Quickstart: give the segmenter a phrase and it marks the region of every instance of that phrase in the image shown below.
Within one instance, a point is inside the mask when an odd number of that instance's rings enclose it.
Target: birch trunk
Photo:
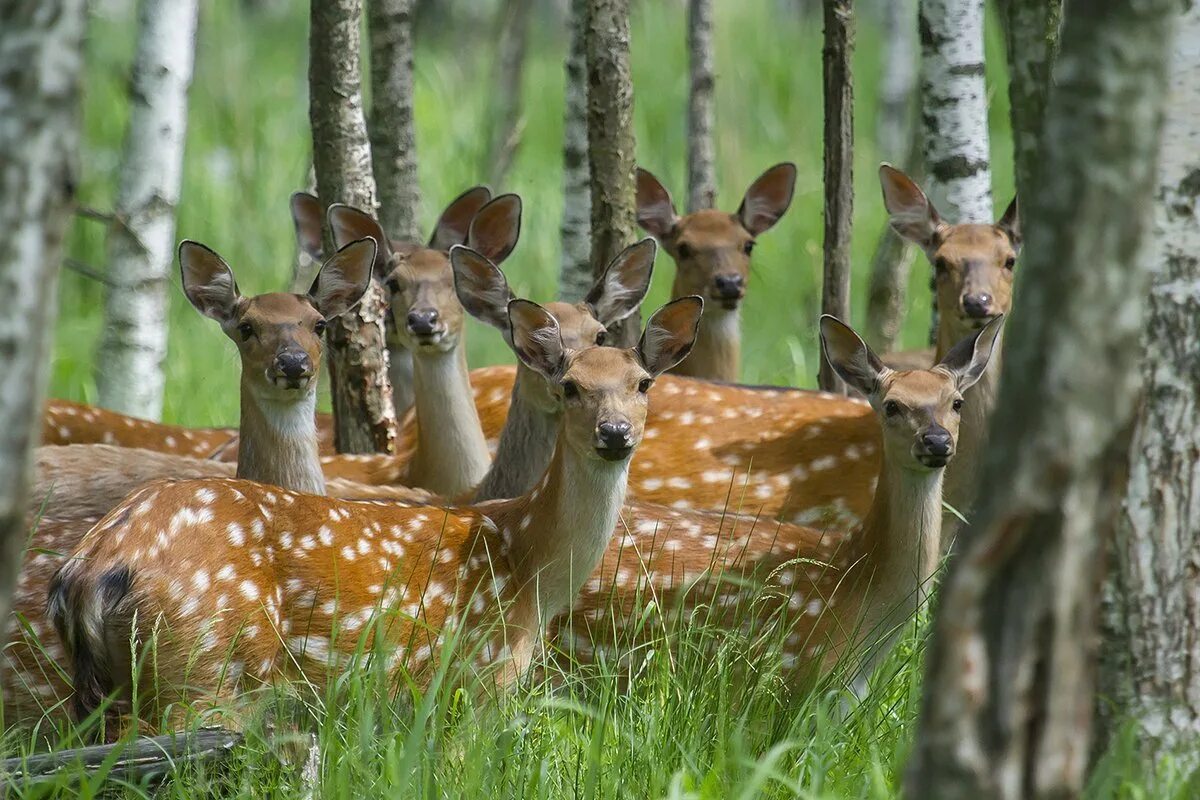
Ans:
[[[359,26],[362,12],[361,0],[312,0],[310,36],[310,118],[318,196],[324,208],[338,201],[375,213],[375,188],[361,94]],[[390,452],[394,446],[395,416],[389,380],[384,335],[386,308],[379,286],[374,282],[356,309],[329,321],[326,336],[335,429],[335,446],[340,453]],[[325,252],[334,251],[327,230]]]
[[[25,521],[31,454],[41,428],[42,402],[49,370],[63,238],[78,179],[79,111],[85,9],[83,0],[19,0],[7,6],[0,32],[0,228],[6,233],[0,248],[0,362],[4,363],[5,377],[0,383],[0,619],[8,620],[9,606],[29,532]]]
[[[690,85],[688,123],[688,213],[715,208],[716,198],[715,151],[714,58],[712,37],[713,15],[712,0],[688,0],[687,37],[689,57]]]
[[[1138,739],[1150,759],[1170,754],[1181,760],[1180,769],[1188,772],[1199,766],[1194,744],[1200,734],[1200,599],[1195,590],[1195,571],[1200,559],[1200,445],[1200,274],[1200,208],[1197,203],[1200,154],[1195,145],[1200,99],[1200,6],[1191,2],[1177,27],[1155,207],[1155,228],[1149,263],[1153,272],[1142,363],[1144,393],[1134,433],[1124,514],[1118,526],[1106,595],[1109,601],[1102,661],[1102,718],[1132,719],[1140,727]]]
[[[520,143],[523,131],[522,104],[522,84],[527,52],[533,0],[509,0],[502,6],[504,15],[499,39],[496,78],[491,117],[491,138],[485,170],[493,187],[503,185]]]
[[[419,217],[420,200],[416,151],[413,78],[413,0],[368,0],[368,22],[371,70],[372,107],[368,126],[374,175],[379,198],[379,222],[390,237],[415,242],[420,240]],[[412,355],[401,343],[394,329],[394,322],[385,311],[384,322],[390,383],[396,419],[401,419],[414,402]]]
[[[105,294],[105,322],[97,357],[96,380],[100,405],[134,416],[155,420],[161,419],[165,378],[163,368],[168,346],[168,288],[173,271],[175,240],[175,215],[180,193],[187,121],[187,100],[193,69],[198,8],[197,0],[141,0],[137,49],[130,87],[130,116],[125,141],[115,213],[107,238],[108,282]]]
[[[635,196],[635,143],[633,125],[633,90],[630,66],[629,0],[587,0],[588,16],[586,34],[588,104],[588,144],[591,191],[591,271],[594,278],[599,278],[610,261],[623,249],[634,242],[637,236]],[[613,346],[634,346],[640,332],[640,314],[636,312],[609,331]]]
[[[1048,92],[1050,70],[1056,55],[1064,0],[1004,0],[1001,4],[1006,23],[1006,39],[1010,77],[1009,93],[1014,152],[1014,172],[1018,198],[1026,196],[1034,183],[1034,172],[1038,156],[1040,136]]]
[[[1094,687],[1099,586],[1104,545],[1115,533],[1128,462],[1129,438],[1141,376],[1138,369],[1147,273],[1140,249],[1154,186],[1167,56],[1176,0],[1096,0],[1088,14],[1068,15],[1055,74],[1057,85],[1045,117],[1041,170],[1029,203],[1026,254],[1003,365],[1003,376],[982,483],[986,487],[941,594],[925,682],[924,708],[908,776],[907,796],[947,798],[1067,798],[1079,795],[1088,762]]]
[[[588,157],[586,37],[587,0],[570,0],[568,21],[569,27],[569,49],[565,67],[566,74],[563,153],[564,163],[563,191],[564,203],[561,237],[560,295],[563,300],[577,302],[583,299],[593,283],[590,260],[590,224],[591,206],[590,171]]]
[[[824,37],[823,60],[824,97],[824,275],[821,312],[847,321],[850,317],[850,246],[853,203],[853,89],[851,65],[854,47],[853,0],[824,0]],[[845,393],[845,385],[830,366],[822,352],[818,378],[820,387],[825,391]]]

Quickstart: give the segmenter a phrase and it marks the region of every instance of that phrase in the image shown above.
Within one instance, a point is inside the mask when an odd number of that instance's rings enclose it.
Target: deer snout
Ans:
[[[312,360],[306,352],[300,351],[285,350],[277,354],[272,365],[272,369],[277,383],[281,380],[290,388],[302,388],[313,375],[313,367]]]
[[[596,428],[596,439],[595,450],[605,459],[614,461],[626,458],[631,452],[633,448],[632,433],[632,425],[626,420],[607,420],[599,423]]]
[[[954,451],[954,440],[949,431],[939,425],[934,425],[922,433],[914,448],[914,454],[919,462],[926,467],[935,468],[944,467],[953,455]]]
[[[739,300],[744,296],[745,280],[740,274],[717,274],[714,279],[714,283],[716,299],[727,300]]]
[[[961,299],[961,306],[964,313],[970,318],[980,320],[987,319],[993,316],[993,299],[990,294],[983,292],[965,294]]]
[[[407,326],[410,332],[417,336],[430,336],[435,333],[439,317],[438,311],[433,308],[421,308],[410,310],[407,315]]]

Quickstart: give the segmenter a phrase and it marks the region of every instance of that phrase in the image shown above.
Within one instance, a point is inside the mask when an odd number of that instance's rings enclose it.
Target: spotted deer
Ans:
[[[673,297],[697,294],[708,299],[708,306],[693,353],[675,371],[680,375],[734,382],[740,379],[741,332],[739,308],[746,292],[751,256],[757,237],[775,225],[789,207],[793,194],[797,171],[794,164],[782,163],[769,168],[750,185],[735,215],[708,208],[679,216],[669,193],[659,180],[647,170],[637,169],[636,198],[638,224],[656,239],[677,264],[672,290]]]
[[[459,508],[404,508],[388,504],[347,502],[277,490],[250,482],[219,480],[154,483],[131,496],[90,531],[71,561],[58,572],[49,593],[49,611],[70,655],[76,715],[88,715],[110,693],[128,711],[133,679],[130,641],[143,653],[153,639],[153,668],[138,675],[137,692],[149,722],[181,701],[229,704],[251,687],[299,676],[320,684],[361,643],[385,659],[392,674],[411,674],[425,681],[448,629],[480,636],[477,660],[505,685],[524,672],[548,622],[569,605],[605,550],[623,501],[630,457],[641,440],[649,387],[658,375],[685,357],[694,340],[703,302],[699,297],[676,300],[653,314],[636,349],[599,347],[567,350],[552,316],[534,303],[514,299],[509,308],[514,346],[524,363],[558,385],[565,405],[555,453],[538,486],[522,497]]]

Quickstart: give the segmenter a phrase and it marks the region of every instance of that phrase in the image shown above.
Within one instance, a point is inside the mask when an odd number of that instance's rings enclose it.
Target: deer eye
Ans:
[[[963,406],[963,399],[958,398],[953,401],[952,407],[955,412],[960,412]]]
[[[570,380],[562,382],[562,388],[565,399],[576,399],[579,395],[579,390],[576,383]]]
[[[327,323],[325,319],[321,319],[316,321],[314,325],[314,331],[318,336],[323,335],[327,327]]]
[[[249,323],[243,322],[238,326],[238,330],[241,336],[243,341],[248,341],[254,334],[254,327]]]
[[[756,243],[753,239],[745,243],[743,247],[743,251],[747,256],[751,255]]]
[[[677,244],[676,250],[678,258],[683,259],[688,259],[694,254],[692,248],[688,245],[683,243]]]
[[[602,330],[596,334],[595,343],[598,346],[603,346],[607,340],[608,333],[604,330]]]
[[[945,258],[939,257],[935,259],[934,265],[935,269],[938,274],[944,274],[949,271],[949,263]]]
[[[638,385],[638,392],[642,394],[646,394],[652,386],[654,382],[652,378],[647,377],[641,380]]]
[[[1006,259],[1004,265],[1006,269],[1012,270],[1015,265],[1015,256],[1010,255]]]
[[[398,280],[394,277],[389,277],[386,281],[386,285],[389,290],[394,293],[400,293],[400,285]]]
[[[889,417],[895,417],[900,411],[900,407],[898,403],[892,400],[888,400],[884,404],[885,415]]]

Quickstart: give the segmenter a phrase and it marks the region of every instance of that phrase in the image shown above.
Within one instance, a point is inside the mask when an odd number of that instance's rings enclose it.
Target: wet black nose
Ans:
[[[275,371],[290,379],[298,379],[310,373],[311,369],[311,362],[307,354],[302,352],[285,351],[277,355],[275,361]]]
[[[744,285],[744,280],[742,276],[738,275],[717,275],[714,280],[716,289],[719,295],[724,298],[737,298],[741,296]]]
[[[962,306],[965,313],[972,318],[983,318],[990,315],[992,301],[992,297],[986,293],[972,294],[964,295],[962,299]]]
[[[438,313],[435,309],[429,308],[425,309],[416,309],[409,312],[407,316],[407,323],[408,327],[414,334],[423,335],[433,334],[438,319]]]
[[[597,428],[598,437],[602,445],[607,448],[623,448],[629,446],[629,435],[632,429],[630,423],[623,421],[613,422],[607,421],[599,424]]]
[[[953,441],[950,433],[944,429],[936,428],[925,432],[922,437],[922,443],[927,453],[934,456],[947,456],[951,455]]]

